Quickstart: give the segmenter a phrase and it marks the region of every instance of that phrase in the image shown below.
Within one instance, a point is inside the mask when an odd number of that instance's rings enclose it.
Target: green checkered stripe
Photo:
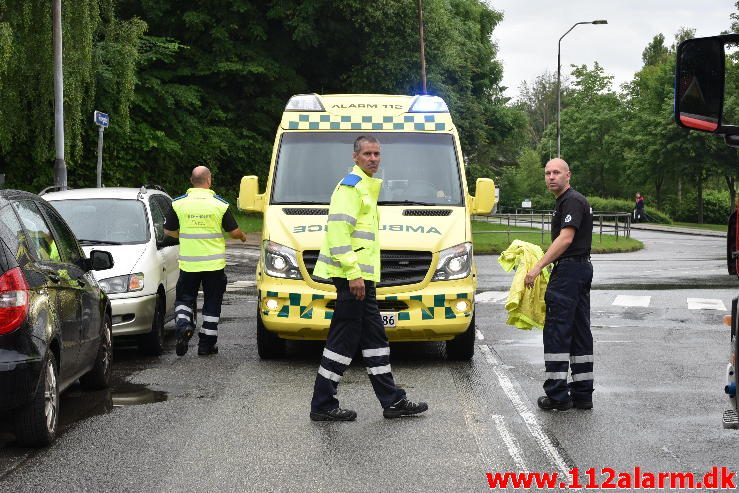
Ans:
[[[378,296],[378,300],[396,301],[411,300],[421,302],[424,307],[422,310],[404,310],[397,312],[397,321],[431,320],[450,319],[462,318],[470,315],[457,314],[446,302],[461,299],[471,299],[474,303],[474,297],[469,293],[453,293],[451,294],[427,295],[419,295],[408,297],[400,297],[391,295],[383,296]],[[289,301],[282,306],[276,317],[280,318],[290,318],[313,319],[320,317],[325,320],[331,320],[334,311],[327,310],[322,313],[313,310],[313,301],[325,299],[325,295],[283,292],[261,291],[261,298],[270,297]],[[269,310],[263,310],[263,315],[269,315]]]
[[[445,113],[441,114],[424,114],[420,113],[395,116],[369,115],[331,115],[323,113],[315,112],[313,113],[288,113],[284,116],[282,124],[284,129],[295,130],[365,130],[388,131],[448,131],[451,127],[449,115]]]

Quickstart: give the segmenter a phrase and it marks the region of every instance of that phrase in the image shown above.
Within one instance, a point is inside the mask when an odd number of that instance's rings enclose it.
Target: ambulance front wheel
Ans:
[[[475,332],[475,317],[474,312],[468,329],[451,340],[446,341],[446,350],[448,360],[465,361],[469,360],[474,356]]]
[[[258,353],[261,359],[275,359],[284,357],[286,349],[286,341],[280,338],[275,334],[267,330],[262,321],[261,313],[257,312],[257,343]]]

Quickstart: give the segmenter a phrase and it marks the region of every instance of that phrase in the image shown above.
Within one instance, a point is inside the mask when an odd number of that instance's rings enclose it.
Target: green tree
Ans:
[[[623,163],[623,150],[621,128],[625,113],[625,108],[618,94],[613,91],[612,84],[613,76],[606,74],[602,66],[596,62],[591,70],[585,65],[574,67],[572,73],[574,80],[568,107],[561,110],[561,155],[570,165],[573,172],[573,182],[582,193],[607,197],[623,193],[621,181],[613,178],[622,175]],[[555,136],[555,129],[553,125],[548,128],[539,148],[541,156],[547,156],[550,144],[556,147]]]
[[[38,0],[2,0],[0,4],[0,166],[7,173],[7,185],[37,190],[52,183],[52,167],[54,156],[53,68],[52,63],[52,15],[50,2]],[[112,0],[67,0],[62,3],[64,75],[65,157],[69,170],[69,185],[80,183],[88,168],[94,169],[94,164],[86,165],[89,148],[95,149],[91,118],[95,104],[118,110],[113,117],[126,121],[126,110],[133,95],[132,89],[135,79],[136,44],[146,26],[135,18],[125,23],[115,19]],[[98,85],[105,76],[117,81],[115,90],[98,92]]]

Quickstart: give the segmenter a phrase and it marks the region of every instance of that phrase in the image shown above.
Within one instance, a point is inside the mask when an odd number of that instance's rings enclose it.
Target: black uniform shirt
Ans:
[[[570,257],[589,256],[591,248],[593,223],[592,209],[586,198],[571,187],[557,198],[551,225],[551,237],[552,241],[558,237],[562,228],[569,227],[574,227],[576,231],[572,242],[560,258]]]
[[[165,219],[164,228],[170,231],[176,231],[180,228],[179,219],[173,207],[170,207]],[[222,227],[225,232],[230,232],[239,227],[230,210],[228,208],[222,218]]]

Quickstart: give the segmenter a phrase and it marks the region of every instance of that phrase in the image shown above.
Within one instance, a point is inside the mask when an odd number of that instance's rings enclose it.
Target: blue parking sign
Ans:
[[[104,127],[108,127],[109,125],[109,118],[108,114],[103,113],[99,111],[95,111],[94,114],[94,122],[99,126]]]

